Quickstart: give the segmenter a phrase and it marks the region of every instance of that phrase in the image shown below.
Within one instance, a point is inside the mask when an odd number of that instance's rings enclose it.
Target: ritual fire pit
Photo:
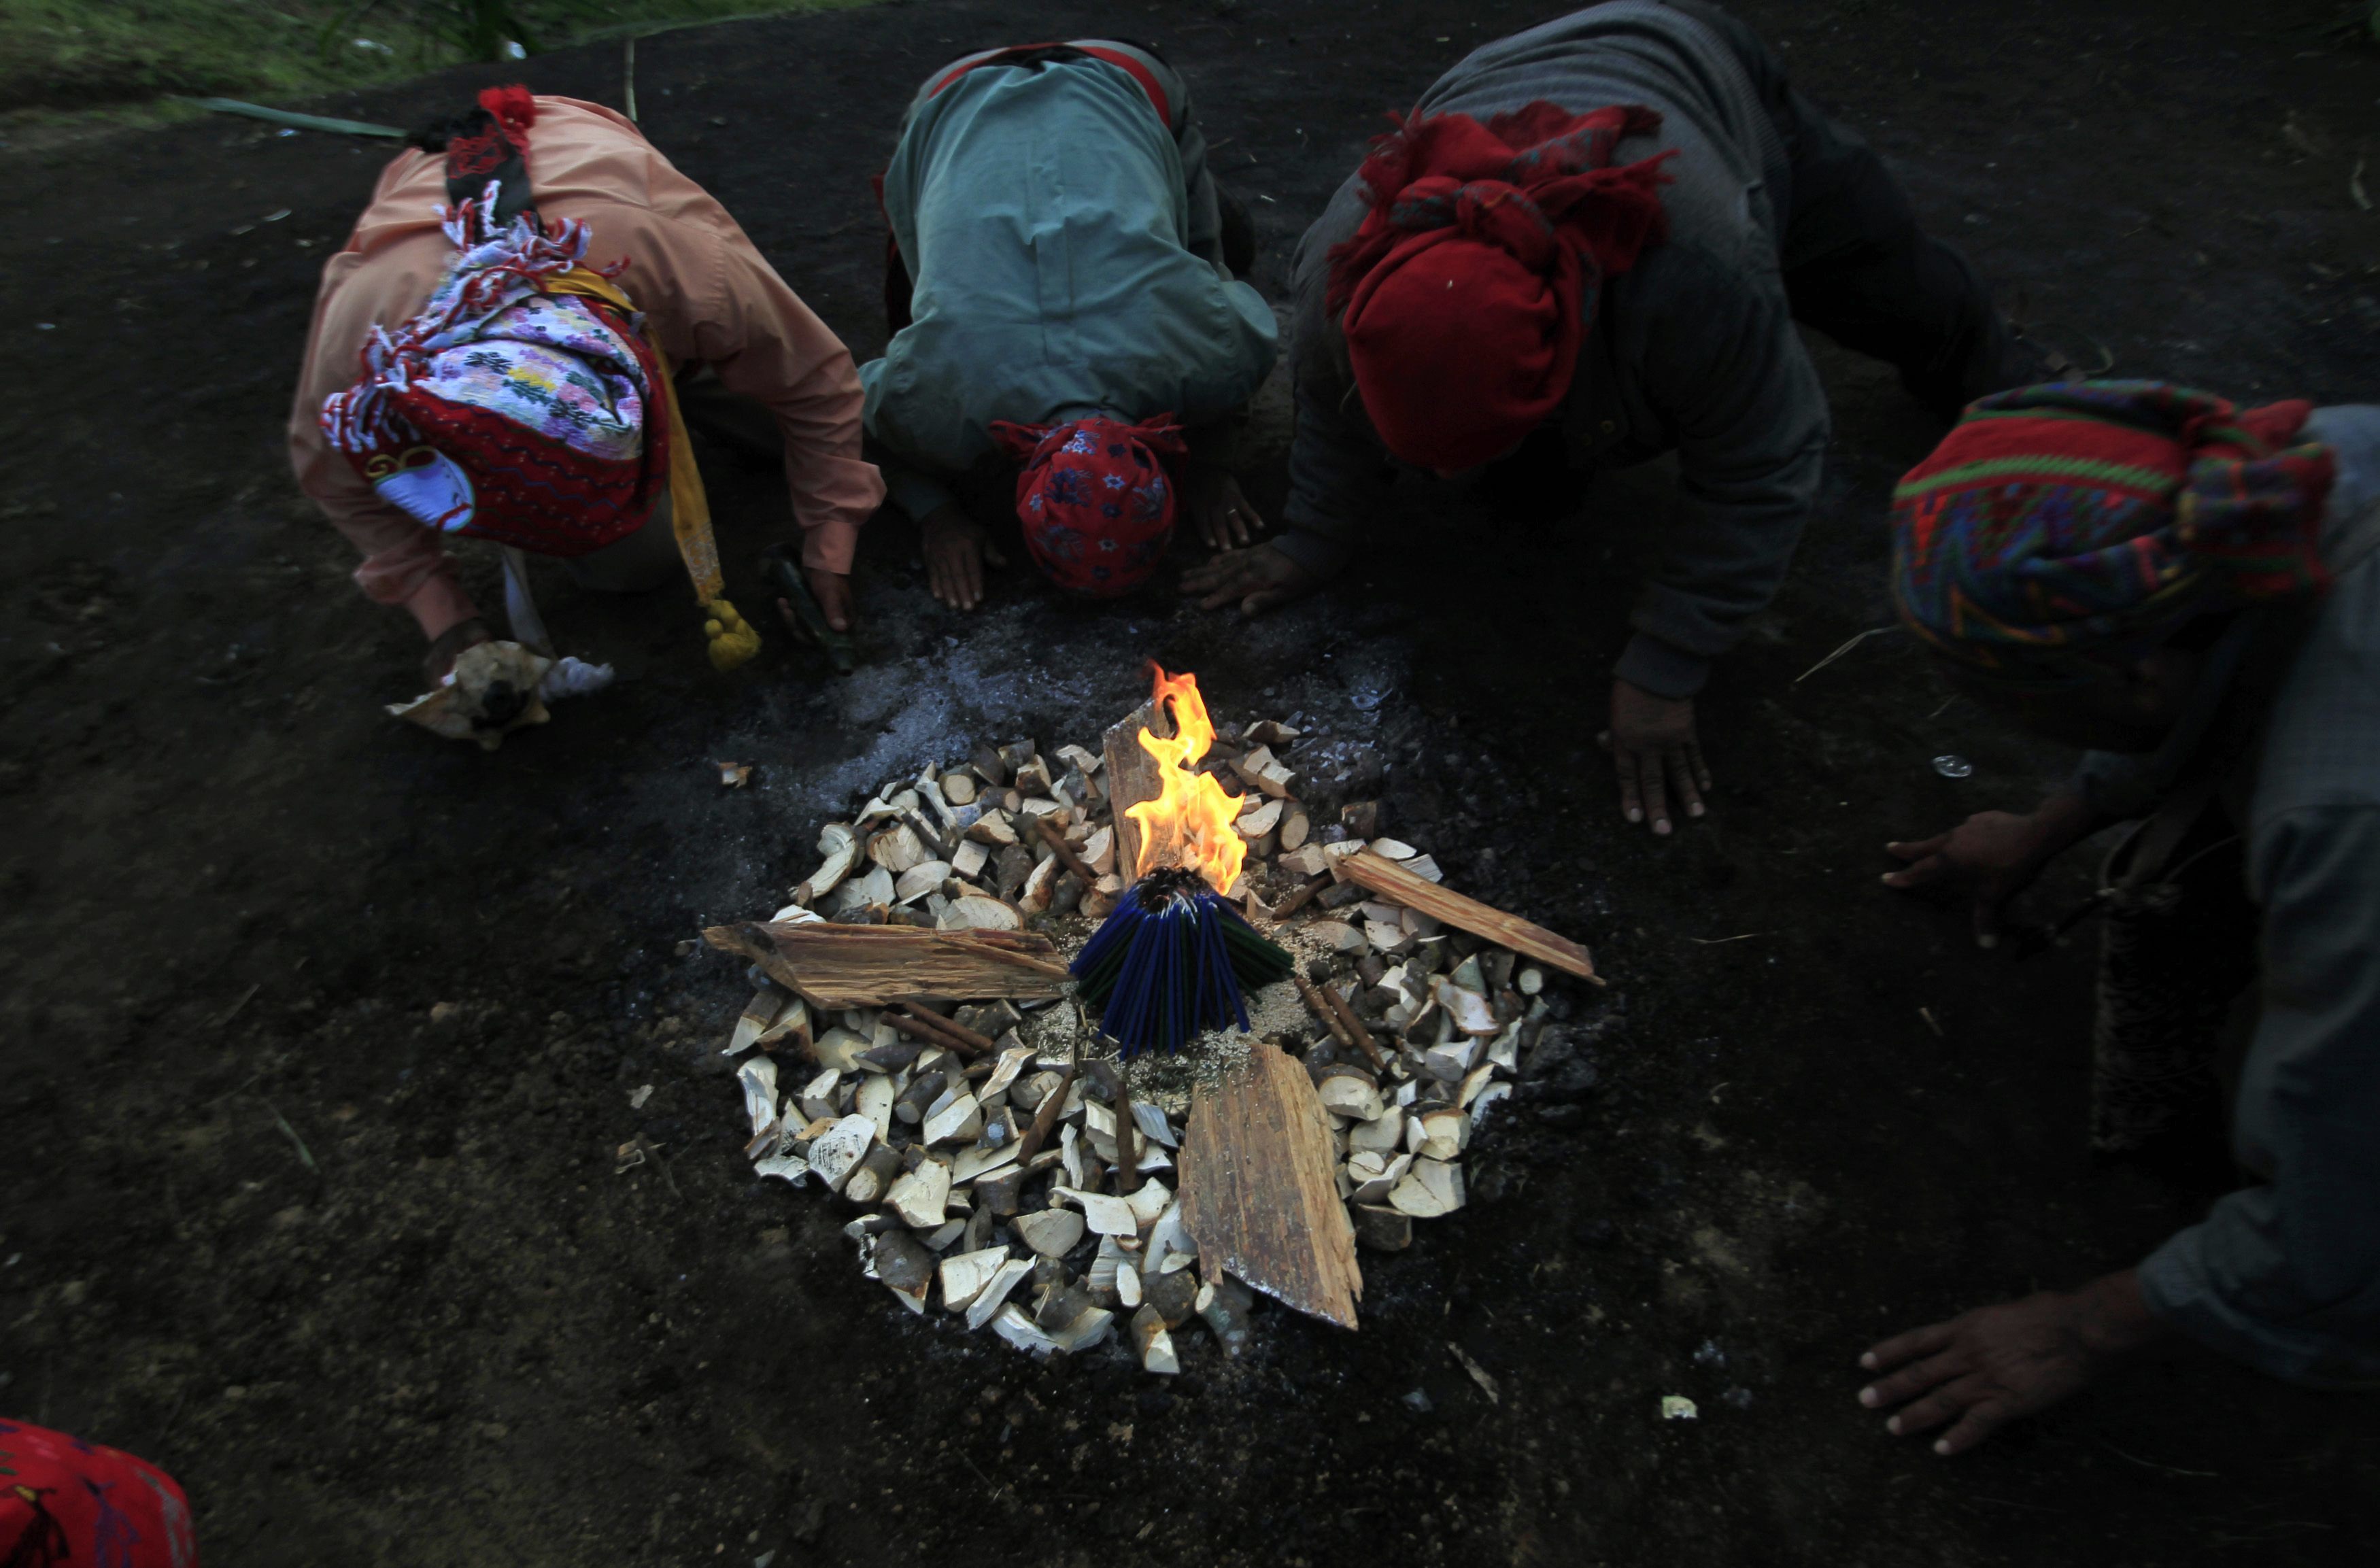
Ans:
[[[967,763],[892,782],[818,841],[823,861],[771,920],[710,929],[708,942],[750,960],[759,989],[730,1038],[750,1124],[745,1151],[759,1175],[821,1186],[848,1204],[864,1270],[914,1312],[941,1311],[1036,1354],[1084,1353],[1111,1338],[1125,1313],[1132,1353],[1152,1373],[1180,1370],[1174,1331],[1199,1316],[1229,1355],[1245,1345],[1253,1286],[1303,1311],[1354,1330],[1363,1284],[1355,1247],[1405,1248],[1415,1223],[1463,1207],[1463,1154],[1490,1124],[1548,1014],[1548,969],[1600,986],[1583,947],[1446,888],[1431,857],[1380,834],[1378,803],[1355,800],[1318,825],[1295,789],[1301,732],[1278,721],[1217,728],[1192,677],[1158,671],[1151,701],[1106,733],[1101,750],[1058,747],[1055,768],[1028,742],[979,747]]]

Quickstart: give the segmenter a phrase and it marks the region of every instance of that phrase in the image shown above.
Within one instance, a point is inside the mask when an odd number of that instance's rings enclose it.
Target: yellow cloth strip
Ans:
[[[711,663],[722,672],[737,667],[759,653],[759,635],[723,597],[723,580],[705,490],[680,407],[670,363],[659,344],[646,340],[657,362],[669,423],[671,446],[669,480],[674,539],[697,596],[709,618],[704,623]],[[638,309],[611,281],[582,266],[543,281],[548,291],[594,297],[634,315]]]

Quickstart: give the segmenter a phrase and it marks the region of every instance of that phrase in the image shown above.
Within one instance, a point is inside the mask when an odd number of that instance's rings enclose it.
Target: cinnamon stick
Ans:
[[[1099,878],[1045,816],[1036,820],[1039,835],[1052,849],[1064,867],[1081,881],[1087,890],[1096,885]]]
[[[1318,989],[1323,999],[1358,1046],[1368,1058],[1376,1073],[1385,1074],[1387,1070],[1386,1061],[1367,1028],[1345,999],[1340,995],[1335,985],[1324,985]]]
[[[1271,917],[1275,921],[1284,920],[1302,907],[1333,881],[1333,878],[1327,872],[1312,879],[1294,891],[1271,911]]]
[[[980,1054],[974,1048],[956,1038],[932,1028],[911,1016],[892,1012],[888,1009],[880,1015],[883,1021],[923,1044],[936,1046],[952,1051],[963,1056],[975,1056]]]
[[[1308,1010],[1321,1022],[1334,1039],[1342,1046],[1352,1046],[1354,1042],[1335,1014],[1318,993],[1316,986],[1302,972],[1293,971],[1292,978]]]
[[[1060,1082],[1039,1104],[1031,1125],[1018,1142],[1017,1162],[1020,1166],[1029,1163],[1038,1152],[1056,1124],[1080,1064],[1078,1056],[1070,1060]]]
[[[988,1054],[998,1051],[996,1042],[977,1031],[959,1024],[955,1020],[913,1003],[899,1003],[900,1011],[917,1018],[929,1027],[937,1029],[955,1038],[978,1051]]]

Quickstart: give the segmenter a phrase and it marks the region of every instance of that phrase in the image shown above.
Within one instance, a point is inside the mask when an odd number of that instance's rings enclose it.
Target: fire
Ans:
[[[1160,793],[1157,798],[1126,808],[1141,832],[1135,878],[1167,865],[1195,869],[1219,893],[1228,892],[1241,873],[1247,847],[1234,827],[1243,797],[1226,795],[1213,777],[1192,771],[1212,745],[1215,733],[1193,675],[1171,675],[1155,666],[1152,709],[1161,714],[1171,700],[1175,738],[1160,738],[1144,726],[1138,743],[1158,763]]]

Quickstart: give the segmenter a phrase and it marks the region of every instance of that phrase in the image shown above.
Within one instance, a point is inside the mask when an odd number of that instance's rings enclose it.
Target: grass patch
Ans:
[[[514,43],[533,53],[647,27],[759,14],[837,8],[867,0],[0,0],[0,103],[13,120],[141,105],[173,95],[216,95],[265,101],[310,96],[400,79],[466,60],[504,58]]]

